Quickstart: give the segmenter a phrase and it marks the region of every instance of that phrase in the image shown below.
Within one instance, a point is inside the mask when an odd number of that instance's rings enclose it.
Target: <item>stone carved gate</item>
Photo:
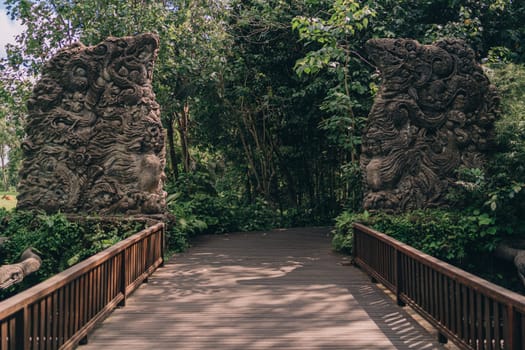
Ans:
[[[396,211],[445,205],[448,189],[457,179],[457,170],[461,168],[482,168],[493,137],[493,124],[497,118],[499,100],[482,69],[476,62],[474,52],[461,40],[452,39],[439,41],[432,45],[421,45],[417,41],[406,39],[371,39],[366,44],[367,51],[382,73],[383,82],[370,113],[367,126],[363,134],[362,156],[360,162],[364,177],[365,194],[364,209],[379,209]]]
[[[151,86],[153,65],[157,55],[158,38],[151,34],[142,34],[132,37],[110,38],[91,48],[78,43],[61,50],[47,63],[28,103],[27,138],[22,145],[24,156],[20,177],[18,207],[25,209],[42,209],[49,213],[59,211],[66,213],[92,213],[104,215],[125,214],[159,214],[165,211],[165,194],[163,190],[165,157],[164,135],[160,119],[160,111]]]

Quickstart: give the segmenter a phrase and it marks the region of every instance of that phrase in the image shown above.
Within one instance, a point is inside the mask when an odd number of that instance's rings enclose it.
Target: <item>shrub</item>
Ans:
[[[266,201],[260,198],[249,200],[243,198],[234,191],[230,190],[218,191],[210,174],[202,169],[193,173],[183,173],[176,182],[168,186],[168,209],[175,218],[174,224],[169,230],[169,242],[175,243],[181,248],[188,247],[188,239],[192,236],[199,234],[211,234],[238,231],[251,231],[268,229],[274,226],[276,222],[276,211],[271,208]],[[177,246],[171,248],[177,250]]]
[[[477,211],[467,212],[439,209],[419,210],[398,214],[390,214],[379,212],[372,214],[366,212],[358,214],[345,212],[336,219],[336,226],[333,239],[333,246],[336,250],[347,253],[351,251],[352,245],[352,223],[360,222],[407,244],[428,254],[443,260],[459,262],[470,254],[490,251],[494,249],[500,238],[496,236],[498,229],[495,219],[487,214]]]
[[[7,211],[0,208],[0,223],[1,235],[9,238],[0,248],[0,264],[11,264],[17,262],[24,250],[31,247],[42,256],[42,264],[40,269],[27,277],[19,284],[0,292],[0,299],[5,298],[44,280],[93,255],[111,246],[121,240],[139,231],[144,228],[144,223],[129,221],[88,221],[80,222],[70,221],[62,214],[47,215],[41,212],[25,211]]]

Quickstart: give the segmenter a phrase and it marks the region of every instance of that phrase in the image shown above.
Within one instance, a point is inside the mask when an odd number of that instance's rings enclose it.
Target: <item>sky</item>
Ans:
[[[18,34],[23,30],[23,26],[16,21],[12,21],[6,13],[4,2],[0,0],[0,57],[5,57],[5,45],[8,43],[14,43],[15,37]]]

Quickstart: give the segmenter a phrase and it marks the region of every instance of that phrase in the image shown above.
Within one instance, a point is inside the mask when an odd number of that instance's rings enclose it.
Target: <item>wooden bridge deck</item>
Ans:
[[[204,349],[248,350],[253,349],[323,349],[443,349],[435,339],[379,289],[357,268],[340,264],[342,257],[331,252],[327,229],[297,229],[203,237],[197,244],[186,253],[174,257],[161,268],[128,299],[126,307],[115,310],[89,337],[89,344],[79,347],[80,350],[123,349],[133,350],[146,349],[179,349],[183,350]]]

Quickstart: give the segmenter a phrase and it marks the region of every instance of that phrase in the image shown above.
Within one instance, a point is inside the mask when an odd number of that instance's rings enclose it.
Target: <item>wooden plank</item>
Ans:
[[[81,324],[79,311],[82,306],[79,302],[80,298],[80,289],[81,287],[80,282],[80,278],[82,277],[78,277],[73,283],[74,283],[75,294],[72,306],[75,318],[74,327],[74,332],[77,332],[79,328],[80,330]]]
[[[164,264],[164,268],[158,270],[128,298],[125,307],[117,309],[89,337],[89,342],[81,350],[122,348],[137,349],[221,349],[236,350],[267,349],[385,349],[416,348],[440,348],[435,339],[374,285],[370,284],[367,277],[357,268],[340,265],[341,257],[331,252],[330,239],[326,229],[298,229],[204,237],[189,251]],[[154,264],[163,263],[159,258]],[[392,269],[385,265],[385,272]]]
[[[37,319],[36,323],[38,323],[37,340],[37,346],[34,346],[36,350],[40,349],[40,350],[44,349],[44,345],[45,343],[44,339],[45,329],[45,320],[44,322],[45,317],[44,312],[45,314],[45,303],[41,300],[34,305],[38,305],[37,312]]]
[[[450,298],[450,281],[448,277],[448,276],[443,275],[444,300],[444,312],[445,318],[444,325],[449,329],[451,329],[452,314]]]
[[[95,288],[94,295],[95,303],[94,315],[96,315],[101,309],[101,298],[102,294],[101,283],[101,267],[100,265],[94,270],[95,284]]]
[[[59,347],[63,344],[64,340],[64,333],[65,329],[64,325],[66,317],[65,304],[65,292],[64,287],[59,289],[58,290],[58,296],[59,304],[58,302],[59,307],[58,316],[58,345]]]
[[[10,348],[14,350],[18,350],[19,348],[23,348],[23,344],[20,344],[16,343],[16,323],[14,319],[10,319],[12,320],[9,320],[9,330],[10,344]]]
[[[38,349],[39,337],[39,324],[40,326],[39,317],[39,305],[40,304],[36,303],[31,306],[32,322],[32,344],[31,348],[34,349]]]
[[[461,302],[462,306],[461,321],[463,333],[463,338],[468,345],[469,343],[470,338],[469,315],[469,301],[468,288],[462,284],[461,289],[462,300]]]
[[[8,330],[8,320],[2,320],[0,323],[0,348],[3,349],[10,349],[8,346],[9,333]]]
[[[59,291],[55,291],[52,296],[52,305],[53,303],[52,312],[52,342],[51,340],[52,346],[49,348],[54,350],[59,348],[59,344],[58,346],[59,340],[59,328],[58,324],[59,306],[59,296],[58,298]]]
[[[455,289],[456,281],[449,279],[448,284],[448,295],[450,308],[449,311],[449,326],[453,333],[457,335],[457,325],[456,298]]]
[[[95,297],[96,289],[95,272],[93,269],[89,274],[89,319],[91,319],[95,314]]]
[[[494,349],[499,350],[501,349],[501,342],[500,321],[500,312],[499,303],[495,301],[493,301],[493,309],[494,337]]]
[[[493,350],[492,342],[493,336],[492,330],[493,330],[492,326],[491,317],[492,316],[491,309],[491,301],[488,297],[484,297],[484,309],[485,331],[485,344],[486,342],[485,348],[488,350]]]
[[[71,299],[71,293],[72,285],[70,284],[64,287],[64,309],[65,313],[63,323],[64,321],[64,341],[65,341],[69,338],[72,333],[72,326],[71,328],[72,320],[72,312],[70,307],[71,303],[70,301]]]
[[[475,305],[475,292],[472,288],[468,288],[469,300],[469,322],[470,320],[469,329],[469,339],[470,337],[469,343],[472,348],[475,348],[476,340],[477,339],[476,332],[476,315],[475,310],[476,312]]]
[[[525,350],[525,313],[521,313],[520,315],[515,318],[520,318],[519,324],[519,328],[516,332],[515,336],[515,340],[516,348],[520,348],[519,347],[521,343],[521,350]]]
[[[50,295],[46,297],[46,314],[45,312],[46,327],[45,338],[46,336],[45,342],[46,346],[43,348],[47,349],[51,349],[53,336],[52,337],[53,328],[52,330],[53,322],[53,314],[52,295]]]
[[[82,325],[87,317],[85,314],[85,310],[87,301],[87,297],[86,296],[87,290],[86,275],[82,275],[84,276],[79,277],[79,288],[80,294],[79,292],[78,308],[79,320],[79,324]]]

